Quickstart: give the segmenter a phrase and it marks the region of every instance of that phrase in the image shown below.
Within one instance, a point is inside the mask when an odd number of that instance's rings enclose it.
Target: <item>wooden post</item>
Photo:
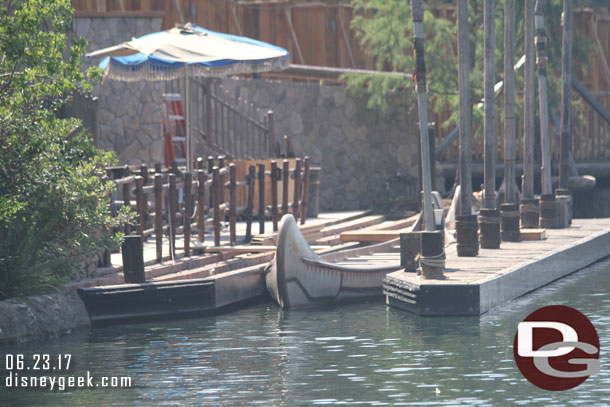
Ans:
[[[459,89],[459,148],[460,162],[459,175],[461,188],[460,189],[460,209],[461,215],[471,215],[472,206],[471,153],[471,125],[470,80],[469,76],[470,62],[468,18],[468,0],[458,0],[458,53],[459,65],[458,69]]]
[[[495,132],[495,93],[494,89],[495,81],[495,0],[485,0],[484,7],[484,110],[485,114],[484,121],[484,187],[482,204],[484,209],[495,209],[495,197],[496,193],[495,170],[496,141]]]
[[[208,177],[211,178],[213,177],[213,169],[215,165],[215,160],[213,156],[208,156],[207,162]],[[208,206],[209,208],[213,208],[213,192],[210,188],[210,191],[212,191],[209,195],[209,201]]]
[[[154,175],[154,183],[155,205],[155,230],[156,252],[156,259],[157,263],[162,262],[162,250],[163,228],[163,199],[162,176],[159,172]]]
[[[492,249],[497,249],[500,247],[501,239],[501,227],[500,229],[501,222],[500,211],[494,208],[481,208],[478,221],[479,225],[480,233],[479,239],[481,248]]]
[[[421,269],[422,269],[421,278],[426,279],[444,279],[445,260],[444,243],[444,233],[441,231],[425,231],[420,233],[421,253],[420,261]]]
[[[292,208],[293,212],[292,213],[296,220],[298,219],[299,209],[299,205],[301,186],[301,171],[302,163],[300,158],[297,158],[294,173],[294,192],[293,197]]]
[[[568,191],[570,170],[569,163],[569,157],[571,150],[571,89],[572,67],[572,47],[573,21],[572,0],[563,0],[562,27],[562,80],[561,103],[561,127],[560,150],[559,183],[559,188]]]
[[[212,127],[211,125],[212,121],[211,98],[211,78],[206,78],[205,81],[205,108],[204,106],[205,112],[205,123],[206,141],[208,146],[211,146],[212,142],[212,136],[211,132]],[[197,168],[202,168],[201,166]]]
[[[258,163],[258,178],[259,196],[258,211],[259,229],[259,233],[261,234],[265,233],[265,163]]]
[[[122,250],[123,271],[125,283],[145,283],[145,274],[143,254],[143,250],[142,235],[131,235],[126,237],[122,245]]]
[[[279,155],[279,151],[275,151],[275,145],[276,147],[275,138],[275,119],[273,110],[269,110],[267,113],[268,138],[269,153],[270,157],[275,157]]]
[[[277,186],[278,178],[278,170],[277,163],[274,159],[271,162],[271,192],[272,198],[271,211],[273,230],[275,233],[278,229],[278,184]]]
[[[212,156],[208,156],[208,162],[207,164],[208,174],[212,174],[213,173],[213,169],[215,161],[214,157]]]
[[[190,254],[190,243],[191,227],[192,205],[192,179],[193,173],[189,171],[185,172],[184,185],[184,195],[183,193],[184,201],[183,226],[184,246],[184,255],[189,258]]]
[[[215,166],[213,168],[212,197],[213,201],[213,213],[214,217],[213,221],[214,237],[214,245],[219,247],[220,243],[221,217],[219,205],[220,205],[220,195],[221,191],[219,168]]]
[[[173,173],[169,173],[169,212],[168,217],[169,223],[170,245],[170,252],[172,259],[175,259],[176,253],[175,247],[176,233],[176,222],[177,200],[176,179],[176,175]]]
[[[525,0],[524,42],[525,54],[526,57],[524,69],[524,137],[523,164],[522,191],[523,198],[530,200],[534,198],[534,149],[535,127],[535,58],[534,35],[534,12],[535,0]]]
[[[131,190],[130,184],[132,183],[126,183],[124,184],[123,185],[123,205],[127,207],[127,208],[131,208],[131,193],[130,188]],[[125,223],[124,228],[124,234],[128,236],[131,232],[131,226],[129,223]]]
[[[501,233],[503,241],[517,242],[521,241],[521,238],[519,224],[519,208],[518,204],[514,203],[505,203],[500,205],[501,213],[501,225],[502,231]]]
[[[219,183],[220,181],[219,188],[219,203],[221,204],[225,202],[225,192],[224,194],[225,188],[224,189],[225,181],[225,177],[224,173],[221,173],[220,176]],[[225,156],[219,154],[218,159],[218,168],[220,169],[225,167]]]
[[[505,0],[504,19],[504,127],[504,170],[505,202],[510,203],[515,203],[516,188],[515,179],[516,137],[515,94],[514,53],[515,0]]]
[[[290,137],[287,135],[284,136],[284,137],[286,153],[286,157],[292,158],[293,156],[294,158],[294,153],[293,151]]]
[[[552,195],[551,164],[550,137],[549,132],[549,121],[547,91],[546,68],[547,64],[546,47],[546,36],[544,26],[544,17],[546,5],[546,0],[537,0],[535,10],[535,27],[536,33],[535,42],[537,54],[537,67],[538,71],[540,126],[542,165],[541,183],[542,195]],[[541,208],[541,216],[542,214],[542,206]]]
[[[245,242],[248,243],[252,240],[252,223],[254,203],[253,201],[254,191],[255,173],[256,169],[254,165],[250,165],[247,177],[248,185],[248,199],[246,211],[246,231]]]
[[[418,266],[415,257],[419,254],[420,250],[420,232],[409,232],[407,233],[400,233],[400,264],[402,268],[409,272],[415,272]]]
[[[230,245],[236,245],[236,223],[237,219],[236,210],[236,173],[236,166],[233,162],[229,166],[230,181],[229,190],[229,212],[230,234]]]
[[[289,163],[288,159],[283,161],[282,176],[282,190],[283,194],[282,199],[282,215],[288,214],[288,204],[289,182],[290,177],[289,168]]]
[[[304,166],[303,187],[302,198],[300,208],[301,215],[300,222],[301,225],[304,225],[306,221],[307,215],[308,206],[309,192],[310,166],[310,159],[307,155],[304,159]]]
[[[478,228],[477,215],[457,215],[455,223],[458,240],[457,243],[457,253],[459,257],[473,257],[478,255],[479,248],[478,235]]]
[[[136,230],[138,235],[143,236],[144,225],[145,221],[145,211],[144,202],[143,187],[144,179],[140,176],[135,176],[136,192],[136,208],[138,223]]]
[[[205,230],[205,184],[207,179],[207,175],[204,170],[200,167],[197,171],[198,185],[198,198],[197,219],[198,237],[198,241],[202,243],[204,242]]]
[[[147,183],[148,185],[149,177],[148,166],[145,164],[141,164],[140,169],[140,174],[143,178],[145,186]]]

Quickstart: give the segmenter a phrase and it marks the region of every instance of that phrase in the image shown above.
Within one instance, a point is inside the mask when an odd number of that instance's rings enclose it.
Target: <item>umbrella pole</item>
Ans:
[[[191,151],[191,140],[190,117],[190,103],[189,80],[189,74],[188,63],[185,63],[185,112],[186,142],[186,168],[187,172],[192,172]]]

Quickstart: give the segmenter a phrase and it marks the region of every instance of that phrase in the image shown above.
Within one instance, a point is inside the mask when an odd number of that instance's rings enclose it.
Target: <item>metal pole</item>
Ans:
[[[192,172],[191,147],[191,140],[190,117],[190,103],[189,80],[189,74],[188,63],[185,63],[185,109],[186,147],[186,172]]]
[[[564,0],[563,4],[562,27],[562,81],[561,104],[561,127],[560,150],[559,183],[560,188],[567,190],[569,186],[569,157],[571,149],[571,91],[572,61],[571,63],[572,49],[573,18],[572,7],[572,0]]]
[[[495,157],[496,153],[495,138],[495,94],[494,90],[495,78],[495,4],[495,0],[485,0],[484,7],[484,107],[485,114],[484,129],[484,185],[483,208],[495,209],[495,191],[496,187],[495,176]]]
[[[539,93],[540,124],[542,159],[541,178],[542,194],[547,195],[552,194],[551,165],[551,156],[550,145],[549,126],[546,71],[547,60],[546,53],[546,38],[544,26],[544,16],[546,5],[546,0],[537,0],[535,10],[535,24],[536,36],[535,40],[537,52],[537,65],[538,71]]]
[[[435,231],[434,215],[432,207],[431,188],[430,159],[427,108],[426,83],[426,71],[424,53],[424,31],[423,24],[424,10],[422,0],[412,0],[412,15],[414,27],[414,44],[416,64],[416,85],[418,97],[418,107],[420,127],[421,160],[422,170],[423,208],[424,229],[428,231]]]
[[[533,199],[534,195],[534,148],[535,126],[535,58],[534,35],[534,10],[535,0],[525,0],[524,46],[526,59],[524,69],[524,92],[525,96],[524,107],[524,139],[523,162],[522,195],[523,199]]]
[[[470,58],[469,45],[468,10],[468,0],[458,0],[458,51],[459,67],[458,71],[459,85],[459,143],[460,165],[459,173],[460,183],[460,215],[471,215],[472,209],[471,151],[470,87],[469,80],[469,62]]]
[[[504,171],[505,195],[505,202],[510,203],[515,203],[515,194],[516,190],[515,177],[516,141],[515,95],[514,94],[515,83],[514,64],[514,37],[515,15],[515,7],[514,0],[505,0],[504,21],[504,94],[505,98],[504,137],[504,160],[505,164]]]

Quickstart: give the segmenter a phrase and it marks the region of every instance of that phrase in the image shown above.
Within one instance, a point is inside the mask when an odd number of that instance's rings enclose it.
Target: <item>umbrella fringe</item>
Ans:
[[[131,82],[143,80],[153,81],[162,80],[172,80],[184,77],[184,65],[163,66],[149,61],[135,65],[124,65],[111,59],[105,70],[105,78]],[[289,57],[263,61],[240,61],[232,64],[221,66],[207,66],[200,64],[193,64],[189,65],[189,75],[196,77],[214,77],[225,76],[248,73],[260,73],[286,69],[289,65]]]

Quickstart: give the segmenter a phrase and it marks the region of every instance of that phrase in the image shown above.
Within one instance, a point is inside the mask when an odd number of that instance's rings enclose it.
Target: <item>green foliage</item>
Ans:
[[[402,0],[352,0],[351,3],[356,11],[351,26],[368,55],[373,57],[378,71],[412,72],[414,66],[411,10],[409,2]],[[450,118],[440,125],[445,129],[455,127],[458,122],[459,101],[458,92],[457,22],[434,16],[430,11],[452,2],[436,0],[426,2],[426,9],[424,17],[426,69],[431,112],[451,112]],[[482,107],[478,107],[483,95],[483,0],[471,0],[469,4],[470,40],[472,57],[470,73],[471,89],[471,101],[473,105],[473,126],[482,129],[483,114]],[[549,97],[550,107],[558,111],[560,102],[561,54],[561,27],[559,23],[562,10],[562,2],[548,2],[545,17],[547,38]],[[368,91],[368,108],[384,113],[388,111],[387,93],[414,87],[414,83],[407,79],[394,76],[349,74],[344,76],[351,91],[359,93],[365,87]],[[503,79],[503,60],[504,0],[496,1],[496,50],[495,57],[497,82]],[[586,54],[591,50],[590,43],[584,40],[578,30],[575,34],[573,49],[573,68],[576,72],[587,62]],[[515,1],[516,23],[515,64],[523,54],[524,8],[523,1]],[[516,72],[516,90],[523,88],[523,67]],[[501,115],[503,98],[498,97],[497,113]],[[576,0],[575,7],[583,5],[585,0]],[[517,114],[522,113],[522,106],[517,106]]]
[[[99,76],[98,69],[82,73],[80,60],[84,52],[85,40],[72,39],[72,45],[67,44],[72,12],[69,0],[23,0],[1,3],[0,8],[0,135],[0,298],[41,292],[75,271],[84,259],[99,249],[115,243],[120,235],[111,237],[106,231],[114,225],[109,212],[110,183],[103,181],[104,167],[115,161],[113,154],[95,150],[90,136],[78,130],[79,124],[76,120],[62,120],[55,118],[55,112],[76,88],[87,89],[91,87],[88,80]]]

